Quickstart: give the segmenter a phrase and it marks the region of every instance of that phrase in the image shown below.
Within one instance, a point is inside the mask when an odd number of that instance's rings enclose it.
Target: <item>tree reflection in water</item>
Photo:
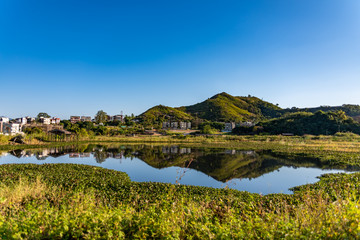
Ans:
[[[249,179],[256,178],[262,175],[279,169],[284,166],[293,167],[309,167],[325,169],[343,169],[347,166],[329,166],[315,159],[297,158],[285,159],[287,158],[277,156],[268,151],[241,151],[232,149],[196,148],[163,145],[165,146],[135,145],[128,146],[124,145],[109,145],[87,144],[76,146],[65,146],[54,148],[30,150],[13,150],[8,153],[19,158],[33,156],[40,160],[44,160],[50,156],[54,158],[65,155],[69,155],[69,158],[85,158],[93,157],[99,164],[103,163],[109,158],[117,159],[128,158],[132,159],[136,158],[141,160],[154,168],[161,169],[176,166],[180,168],[176,180],[177,184],[190,168],[204,173],[221,182],[225,183],[225,187],[229,187],[233,184],[230,180],[235,178],[240,179],[245,178]],[[357,171],[360,169],[349,168],[345,170]]]

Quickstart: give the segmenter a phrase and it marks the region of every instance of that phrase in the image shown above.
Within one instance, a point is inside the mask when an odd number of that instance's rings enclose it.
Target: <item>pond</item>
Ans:
[[[70,146],[55,148],[32,150],[18,150],[0,153],[0,164],[31,163],[35,164],[54,163],[71,163],[91,165],[124,172],[128,174],[132,181],[143,182],[147,181],[221,188],[228,188],[262,194],[277,193],[293,193],[289,188],[318,181],[319,176],[326,173],[353,172],[359,170],[353,168],[339,169],[321,164],[319,161],[308,159],[286,159],[264,151],[245,151],[211,148],[195,148],[164,145],[165,146],[137,145],[128,146],[124,145],[105,145],[87,144],[89,145]]]

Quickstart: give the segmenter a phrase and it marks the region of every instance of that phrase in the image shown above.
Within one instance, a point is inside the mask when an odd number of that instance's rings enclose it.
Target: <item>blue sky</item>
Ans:
[[[0,115],[12,117],[31,115],[36,116],[38,112],[46,112],[53,116],[67,118],[71,115],[93,115],[101,109],[112,115],[122,111],[126,114],[139,114],[158,103],[174,107],[195,104],[223,91],[236,96],[253,95],[284,107],[310,107],[323,105],[360,104],[360,0],[286,0],[186,1],[140,1],[50,0],[0,0]]]

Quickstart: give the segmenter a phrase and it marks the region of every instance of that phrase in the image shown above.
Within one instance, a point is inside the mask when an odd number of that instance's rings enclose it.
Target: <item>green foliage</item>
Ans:
[[[207,125],[203,125],[202,130],[201,128],[200,133],[205,134],[214,134],[218,131],[210,126],[211,125],[205,124]]]
[[[37,119],[44,118],[49,118],[52,117],[48,114],[44,112],[40,112],[37,116]]]
[[[7,136],[0,134],[0,143],[5,144],[7,144],[11,137],[12,136]]]
[[[357,239],[360,233],[359,224],[360,212],[358,183],[360,179],[360,174],[340,174],[323,176],[318,183],[297,188],[294,195],[275,194],[264,196],[231,190],[155,183],[141,183],[131,182],[125,174],[90,166],[72,165],[28,165],[4,165],[0,167],[0,238],[6,239],[210,239]]]
[[[233,134],[242,135],[249,135],[262,133],[263,129],[262,127],[258,126],[246,127],[248,126],[236,126],[232,131]]]
[[[27,134],[39,134],[44,132],[41,128],[37,127],[28,127],[24,129],[23,132]]]
[[[214,129],[214,131],[222,131],[220,130],[224,129],[225,125],[224,123],[212,122],[203,122],[205,123],[201,123],[198,128],[200,128],[198,129],[202,131],[205,129],[203,128]]]
[[[102,110],[99,110],[95,116],[95,121],[98,123],[103,123],[107,121],[107,113]]]
[[[351,132],[359,134],[360,132],[360,124],[356,123],[353,119],[349,117],[343,111],[331,112],[327,112],[319,111],[313,114],[309,112],[302,112],[290,113],[286,114],[282,117],[261,123],[260,125],[264,127],[264,131],[272,134],[291,133],[298,135],[308,134],[317,135],[323,134],[324,135],[332,135],[338,132]]]
[[[151,125],[162,124],[162,122],[167,121],[189,121],[193,119],[194,118],[190,115],[178,109],[160,105],[157,106],[153,107],[148,110],[140,115],[139,117],[144,125]]]
[[[308,112],[315,113],[319,111],[328,112],[334,112],[341,111],[345,112],[346,115],[351,117],[355,117],[359,118],[360,116],[360,106],[358,105],[345,104],[341,106],[323,106],[312,108],[296,108],[294,107],[290,109],[285,109],[279,110],[279,114],[282,115],[287,113],[302,112]]]
[[[276,116],[277,112],[280,108],[272,104],[251,96],[245,97],[235,97],[230,95],[226,93],[220,93],[205,101],[194,105],[180,108],[194,116],[204,119],[212,121],[229,122],[233,121],[237,122],[242,121],[253,121],[253,120]]]

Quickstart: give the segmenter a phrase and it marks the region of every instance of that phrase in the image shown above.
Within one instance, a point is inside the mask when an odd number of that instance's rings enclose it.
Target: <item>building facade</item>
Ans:
[[[61,119],[59,118],[57,118],[53,117],[50,122],[52,123],[50,124],[60,124]]]
[[[162,124],[162,128],[165,129],[170,129],[179,130],[177,129],[184,130],[191,129],[191,122],[185,122],[179,121],[181,122],[174,121],[172,122],[163,122]]]
[[[76,123],[81,121],[81,120],[80,116],[70,116],[70,122],[72,123]]]
[[[51,118],[48,118],[40,117],[39,122],[46,125],[50,125],[51,123]]]
[[[123,115],[119,114],[121,115],[116,115],[112,116],[110,120],[113,121],[118,121],[123,122]]]
[[[81,116],[80,121],[84,122],[88,122],[86,121],[91,122],[92,120],[93,119],[89,116]]]
[[[226,132],[231,132],[236,126],[235,122],[228,122],[224,124],[226,125],[225,126],[223,130],[221,131]]]
[[[0,123],[0,133],[2,134],[9,135],[13,135],[21,133],[21,124],[17,123],[1,122]]]

